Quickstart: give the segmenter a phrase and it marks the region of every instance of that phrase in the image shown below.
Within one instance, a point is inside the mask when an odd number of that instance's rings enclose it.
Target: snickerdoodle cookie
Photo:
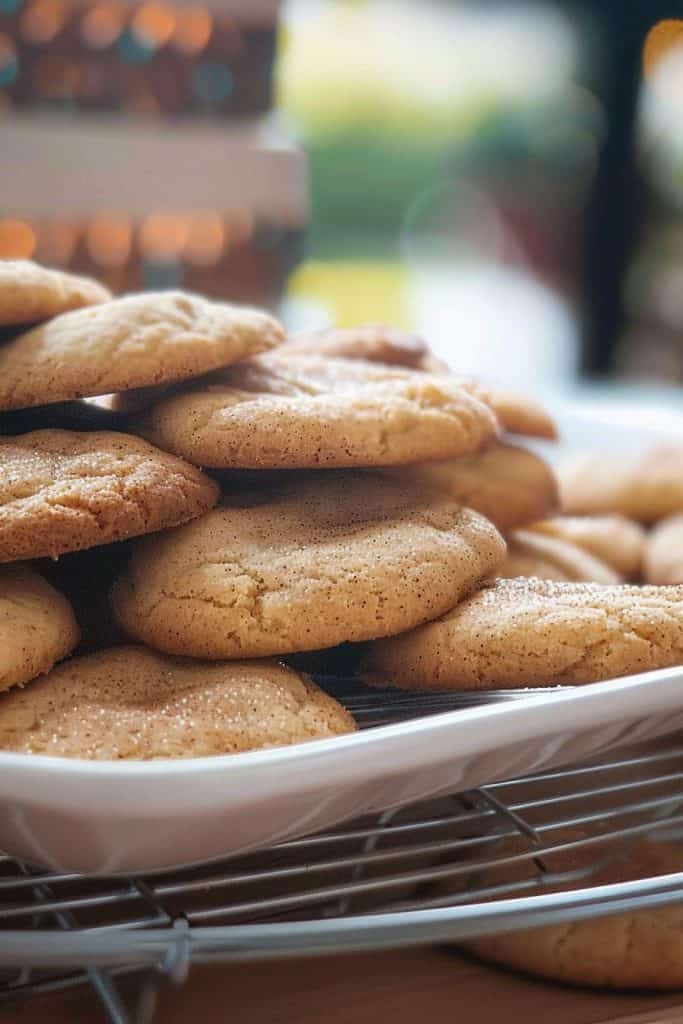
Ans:
[[[584,549],[568,541],[535,533],[528,529],[518,529],[507,535],[508,553],[497,574],[502,578],[531,577],[549,580],[614,584],[623,582],[623,578],[604,562]]]
[[[536,522],[528,527],[533,532],[574,544],[599,559],[627,579],[639,576],[641,568],[646,534],[641,525],[620,515],[602,515],[598,516],[559,516]]]
[[[668,990],[683,988],[683,907],[679,904],[561,923],[544,927],[479,938],[464,945],[482,959],[551,980],[599,988]],[[683,868],[683,849],[676,843],[639,840],[607,862],[596,874],[585,873],[580,884],[598,886],[680,872]],[[605,846],[578,847],[572,855],[548,854],[541,848],[538,855],[550,871],[586,866],[590,859],[604,855]],[[567,830],[556,841],[569,842],[577,839],[578,830]],[[489,881],[479,875],[479,885]]]
[[[465,506],[472,508],[488,518],[502,531],[533,521],[554,508],[557,503],[557,484],[551,468],[541,457],[527,450],[507,444],[496,444],[479,453],[455,459],[409,466],[389,472],[412,483],[441,490]]]
[[[273,661],[205,663],[165,656],[134,645],[101,651],[65,662],[28,688],[0,697],[0,749],[94,760],[145,760],[157,758],[184,758],[231,753],[341,735],[355,730],[354,721],[344,708],[302,675]]]
[[[683,445],[667,444],[632,454],[609,453],[590,454],[579,457],[560,467],[559,476],[563,509],[568,513],[581,515],[590,514],[616,513],[647,524],[676,513],[683,512]]]
[[[15,685],[25,683],[50,670],[54,664],[72,651],[79,641],[79,629],[72,609],[67,599],[41,576],[28,567],[18,566],[0,566],[0,691]]]
[[[646,539],[644,561],[644,577],[646,582],[654,584],[683,584],[683,515],[667,517],[656,525]]]
[[[65,312],[101,303],[111,299],[111,295],[105,287],[91,279],[57,270],[48,269],[28,260],[0,260],[0,327],[42,322]]]
[[[382,325],[364,325],[349,328],[333,328],[292,337],[285,344],[283,352],[289,352],[355,360],[363,360],[388,366],[399,366],[433,374],[449,376],[469,392],[489,406],[497,415],[504,430],[514,434],[526,434],[552,440],[558,435],[555,422],[542,405],[531,398],[484,384],[470,377],[453,374],[448,365],[433,354],[425,341],[410,333]]]
[[[245,358],[278,344],[283,338],[283,330],[274,319],[261,311],[214,302],[179,291],[134,294],[94,306],[65,313],[0,345],[0,410],[23,408],[186,379]]]
[[[125,434],[99,431],[86,433],[48,429],[11,437],[0,437],[0,562],[49,557],[155,531],[187,521],[212,507],[218,498],[218,487],[195,467],[156,449],[145,440]]]
[[[438,377],[356,361],[271,353],[227,369],[160,401],[138,424],[140,431],[156,444],[204,467],[253,469],[362,467],[400,464],[458,456],[475,451],[498,433],[496,419],[488,408],[447,377]]]
[[[401,636],[373,643],[366,658],[363,671],[375,680],[408,687],[432,689],[477,689],[584,684],[683,663],[683,588],[550,582],[534,579],[499,580],[473,594],[442,617]]]
[[[166,652],[209,658],[253,657],[318,649],[397,633],[444,613],[483,578],[495,571],[505,552],[504,541],[489,521],[444,496],[407,487],[370,474],[316,474],[314,480],[302,480],[269,493],[233,495],[195,523],[135,544],[127,573],[113,586],[113,611],[128,634]]]

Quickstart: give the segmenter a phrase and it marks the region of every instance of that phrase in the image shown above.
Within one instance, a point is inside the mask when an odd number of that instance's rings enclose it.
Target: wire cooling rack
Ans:
[[[641,839],[666,840],[669,851],[683,835],[683,736],[673,736],[648,749],[634,749],[604,760],[495,784],[364,817],[330,831],[208,865],[143,877],[96,878],[42,872],[9,857],[0,857],[0,999],[15,999],[86,982],[95,988],[113,1024],[146,1024],[153,1019],[156,988],[163,980],[183,981],[191,962],[239,961],[463,940],[498,931],[660,905],[683,899],[683,847],[674,873],[599,886],[602,871]],[[497,699],[515,700],[521,692],[460,695],[371,692],[337,684],[337,691],[363,727]],[[125,1007],[118,981],[130,973],[140,975],[139,994],[134,1011]]]

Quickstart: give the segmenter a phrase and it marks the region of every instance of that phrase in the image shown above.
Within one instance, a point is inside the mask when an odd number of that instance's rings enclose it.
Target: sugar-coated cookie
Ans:
[[[583,549],[609,566],[626,579],[637,577],[641,570],[646,533],[641,525],[620,515],[591,516],[557,516],[534,523],[527,528],[534,532],[571,543]]]
[[[98,760],[145,760],[159,758],[184,758],[231,753],[341,735],[355,730],[353,719],[341,705],[300,674],[274,661],[205,663],[165,656],[134,645],[101,651],[65,662],[33,685],[0,698],[0,749],[47,755]]]
[[[600,681],[649,670],[683,664],[683,587],[607,586],[579,583],[559,583],[534,579],[499,580],[473,594],[441,618],[402,635],[373,643],[365,659],[364,672],[374,681],[425,689],[487,689],[580,684]]]
[[[127,634],[167,652],[209,658],[237,658],[301,652],[397,633],[443,613],[488,574],[494,572],[506,552],[503,539],[487,520],[444,496],[410,488],[370,474],[317,474],[269,493],[234,495],[195,523],[136,544],[127,572],[113,587],[113,608]]]
[[[23,565],[11,566],[0,566],[0,692],[13,686],[26,683],[51,669],[55,663],[68,655],[79,642],[79,628],[68,600],[35,571]]]
[[[212,507],[218,498],[218,487],[196,468],[157,449],[140,438],[120,433],[99,431],[86,433],[48,429],[12,437],[0,437],[0,562],[49,557],[155,531],[187,521]]]
[[[447,377],[436,377],[357,361],[272,353],[227,369],[162,401],[147,413],[139,425],[141,432],[160,447],[180,455],[200,466],[250,469],[368,467],[410,463],[423,460],[454,457],[475,451],[497,434],[497,422],[490,410]]]
[[[683,445],[667,444],[632,454],[614,453],[588,454],[569,461],[559,469],[562,506],[567,513],[582,515],[589,514],[615,513],[647,524],[676,513],[683,512]]]
[[[370,324],[347,328],[331,328],[294,335],[286,341],[284,349],[289,352],[338,358],[358,359],[390,366],[397,366],[433,372],[448,372],[448,366],[436,359],[423,339],[406,331],[384,325]]]
[[[474,509],[489,519],[502,531],[531,522],[555,507],[558,499],[556,482],[552,469],[541,457],[530,451],[507,444],[495,444],[481,452],[456,459],[415,465],[388,472],[410,481],[413,485],[437,488],[466,506]]]
[[[15,338],[0,347],[0,410],[17,409],[181,380],[190,378],[268,349],[282,340],[284,332],[276,320],[261,311],[214,302],[180,291],[139,293],[64,314]]]
[[[683,988],[683,907],[679,904],[582,920],[481,938],[465,944],[465,948],[485,960],[551,980],[596,988],[668,990]],[[605,885],[683,871],[683,851],[680,844],[640,840],[616,856],[597,872],[583,877],[582,885]],[[581,848],[570,858],[566,855],[538,853],[549,870],[570,870],[577,865],[585,867],[590,858],[605,856],[606,846],[599,845]],[[560,843],[577,838],[566,830],[567,835],[557,837]]]
[[[526,434],[552,440],[557,436],[557,428],[553,419],[542,405],[529,397],[486,385],[472,378],[453,374],[449,366],[433,354],[425,341],[410,333],[382,325],[363,325],[349,328],[335,328],[294,336],[287,341],[283,351],[304,354],[369,361],[389,366],[400,366],[433,374],[449,376],[460,383],[463,388],[488,405],[496,413],[504,430],[514,434]]]
[[[102,303],[112,298],[106,287],[91,279],[58,270],[49,269],[28,260],[0,260],[0,327],[42,322],[65,312]]]
[[[644,561],[644,577],[646,582],[654,584],[683,584],[683,514],[669,517],[656,524],[646,539]]]
[[[623,582],[623,578],[604,562],[584,549],[568,541],[534,532],[528,529],[517,529],[507,536],[508,550],[506,558],[498,571],[498,576],[502,578],[524,577],[569,582],[585,582],[612,584]]]

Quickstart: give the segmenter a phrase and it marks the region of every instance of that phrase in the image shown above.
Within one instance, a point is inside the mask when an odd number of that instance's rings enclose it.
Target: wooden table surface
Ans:
[[[490,969],[445,950],[423,950],[260,964],[194,968],[185,986],[165,990],[160,997],[154,1024],[367,1024],[433,1024],[440,1021],[461,1024],[601,1024],[683,1024],[683,993],[659,996],[599,994],[547,984]],[[1,1024],[103,1024],[107,1019],[96,999],[85,987],[15,1005],[0,1012]]]

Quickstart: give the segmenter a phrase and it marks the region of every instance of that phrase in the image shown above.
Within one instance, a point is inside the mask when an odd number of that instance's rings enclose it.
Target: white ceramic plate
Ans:
[[[624,742],[633,742],[683,728],[683,667],[570,690],[530,695],[527,699],[435,715],[338,738],[291,747],[194,760],[127,763],[79,761],[0,752],[0,847],[13,855],[58,870],[106,873],[153,870],[207,860],[326,827],[351,816],[448,791],[467,788],[583,758]],[[566,408],[560,418],[569,448],[589,446],[628,447],[683,434],[683,417],[634,410]]]

